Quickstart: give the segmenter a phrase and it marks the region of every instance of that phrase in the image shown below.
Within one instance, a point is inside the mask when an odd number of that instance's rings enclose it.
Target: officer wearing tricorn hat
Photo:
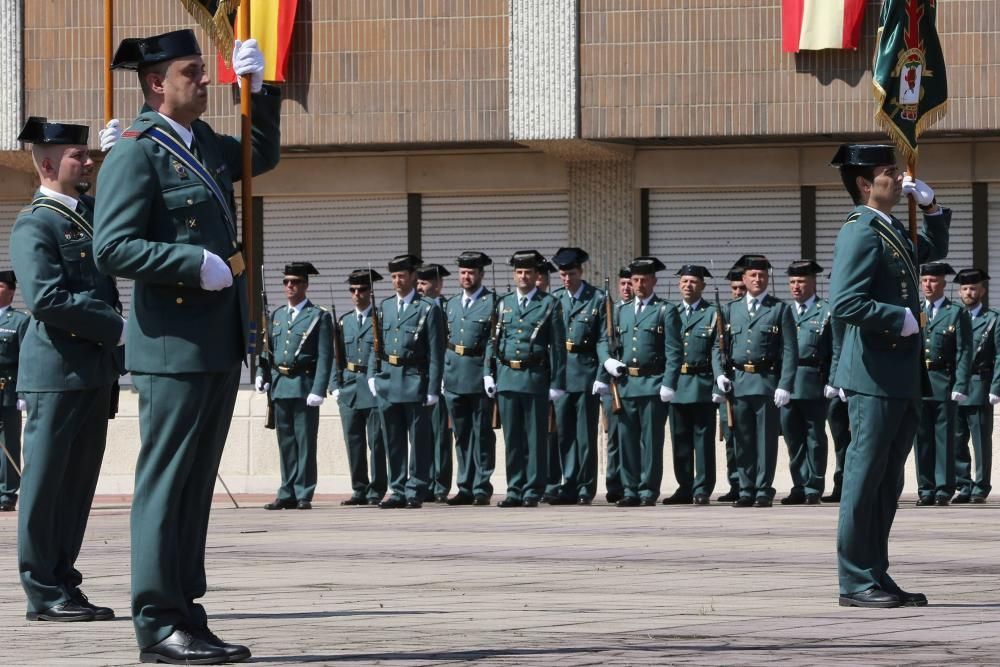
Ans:
[[[450,425],[445,401],[441,400],[434,406],[432,418],[432,430],[433,452],[431,477],[425,500],[442,503],[446,502],[450,490],[453,471],[452,449],[453,445],[453,431]],[[444,313],[449,299],[442,294],[444,278],[451,275],[448,269],[437,263],[424,263],[417,270],[417,290],[421,295],[434,301]]]
[[[21,411],[26,408],[26,403],[18,398],[17,382],[20,347],[28,329],[29,316],[11,306],[17,284],[14,270],[0,271],[0,383],[4,384],[0,390],[0,436],[5,454],[0,455],[0,512],[15,510],[20,482],[20,476],[15,466],[20,467],[21,455]]]

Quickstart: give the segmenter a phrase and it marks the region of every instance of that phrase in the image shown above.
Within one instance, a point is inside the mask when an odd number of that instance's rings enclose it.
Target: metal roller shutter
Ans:
[[[4,260],[0,262],[0,270],[6,270],[12,268],[12,263],[9,255],[10,249],[10,235],[17,216],[21,209],[25,206],[27,202],[21,201],[0,201],[0,246]],[[24,301],[21,297],[21,293],[18,289],[15,293],[13,306],[18,309],[25,309]]]
[[[445,294],[454,294],[458,289],[455,259],[462,251],[473,250],[484,252],[495,261],[496,280],[502,291],[510,280],[510,269],[506,264],[510,255],[519,250],[534,248],[546,256],[552,256],[557,248],[567,244],[569,219],[569,202],[567,193],[527,193],[523,194],[507,194],[455,196],[424,196],[422,202],[422,256],[425,261],[439,263],[451,269],[453,275],[445,280]],[[491,272],[487,268],[486,284],[492,283]]]
[[[670,276],[667,289],[659,289],[660,296],[676,299],[674,274],[680,266],[687,263],[707,265],[715,277],[717,285],[723,285],[726,272],[740,256],[750,253],[766,254],[774,269],[776,285],[770,292],[779,298],[787,297],[787,289],[780,284],[788,263],[799,258],[801,250],[800,193],[798,189],[731,189],[706,191],[651,191],[649,201],[649,251],[668,267],[663,276]],[[725,299],[729,293],[723,290],[720,295]]]
[[[987,211],[988,219],[987,236],[989,243],[989,265],[987,271],[991,276],[998,276],[993,284],[1000,284],[1000,184],[992,183],[987,187],[988,207]],[[1000,307],[1000,297],[993,297],[989,300],[992,308]]]

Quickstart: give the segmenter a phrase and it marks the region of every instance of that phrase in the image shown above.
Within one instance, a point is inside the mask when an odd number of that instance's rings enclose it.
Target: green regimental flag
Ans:
[[[945,64],[936,29],[937,0],[884,0],[881,15],[873,66],[873,84],[877,107],[875,119],[910,162],[915,163],[918,151],[917,142],[920,135],[947,112],[947,85]]]
[[[227,66],[231,66],[231,56],[234,43],[233,20],[241,0],[180,0],[181,5],[193,16],[202,28],[206,32]]]

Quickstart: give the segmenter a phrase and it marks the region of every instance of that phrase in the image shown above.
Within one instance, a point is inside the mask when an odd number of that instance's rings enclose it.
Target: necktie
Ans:
[[[798,307],[798,314],[800,317],[804,316],[804,315],[806,311],[806,305],[804,304],[799,304]]]
[[[520,308],[522,312],[526,307],[528,302],[528,298],[526,296],[522,296],[519,301],[520,303]]]
[[[398,304],[398,312],[400,313],[404,312],[406,307],[406,303],[404,299],[400,298]]]
[[[928,318],[933,321],[935,313],[934,303],[928,301],[926,305],[926,310],[928,314]]]
[[[294,308],[290,308],[289,320],[289,324],[293,323],[295,319],[298,312],[298,310]]]
[[[464,311],[468,311],[470,304],[471,306],[472,299],[466,296],[463,300],[463,309]]]
[[[756,314],[759,303],[757,299],[753,298],[750,303],[749,312],[750,316],[754,316]]]
[[[692,310],[691,305],[689,304],[685,304],[684,315],[684,319],[686,320],[690,317]]]
[[[363,326],[364,320],[364,316],[362,313],[358,313],[357,316],[358,325],[359,329]]]

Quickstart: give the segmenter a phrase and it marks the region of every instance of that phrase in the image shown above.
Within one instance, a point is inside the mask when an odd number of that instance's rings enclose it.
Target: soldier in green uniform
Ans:
[[[800,260],[789,265],[787,270],[790,292],[792,296],[798,348],[798,363],[790,402],[780,410],[781,427],[789,454],[789,463],[793,486],[789,494],[779,502],[783,505],[805,504],[818,505],[825,487],[828,447],[826,428],[828,381],[832,350],[831,318],[828,304],[816,294],[816,276],[824,270],[814,260]]]
[[[557,495],[549,504],[591,504],[597,490],[597,429],[600,407],[600,393],[608,391],[608,385],[598,379],[600,367],[597,354],[597,341],[606,336],[604,308],[605,294],[583,279],[583,265],[590,256],[580,248],[568,247],[559,249],[551,260],[558,270],[563,286],[551,293],[559,301],[566,338],[564,344],[567,352],[566,371],[566,394],[553,402],[561,466],[564,481]]]
[[[614,412],[609,387],[609,391],[602,393],[602,407],[605,418],[605,432],[607,444],[607,452],[605,464],[606,501],[613,504],[624,498],[621,476],[621,459],[619,415]],[[631,303],[634,296],[631,279],[631,269],[627,266],[619,268],[617,283],[619,300],[613,304],[613,322],[618,322],[618,310]],[[603,383],[609,383],[610,376],[601,365],[598,378]],[[620,350],[609,348],[609,355],[616,357],[620,355]]]
[[[712,352],[717,335],[718,310],[702,298],[706,278],[713,277],[705,266],[687,264],[678,269],[679,290],[682,300],[677,306],[679,316],[683,354],[676,394],[670,408],[670,425],[673,466],[678,488],[675,493],[663,500],[663,505],[684,504],[708,505],[716,483],[715,434],[717,405],[726,399],[716,390],[714,378],[722,374],[722,366],[713,366],[714,358]]]
[[[739,499],[739,472],[736,460],[734,439],[734,432],[728,420],[728,411],[724,400],[718,406],[721,436],[725,444],[727,478],[729,485],[729,491],[717,498],[718,502],[730,503]],[[739,300],[744,298],[746,293],[746,287],[743,282],[743,267],[735,267],[727,272],[726,279],[729,283],[732,300]]]
[[[562,465],[559,447],[558,429],[554,417],[554,404],[550,409],[550,418],[548,424],[545,451],[547,460],[545,489],[541,499],[541,503],[549,503],[559,498],[563,480],[562,471]],[[550,293],[551,275],[557,271],[555,266],[549,259],[543,259],[538,268],[537,278],[535,282],[536,288],[545,293]]]
[[[373,344],[372,315],[372,281],[379,281],[383,278],[378,272],[368,269],[359,269],[352,272],[347,279],[354,309],[340,318],[338,327],[340,340],[333,343],[342,345],[344,368],[332,370],[329,390],[338,404],[347,452],[352,490],[352,496],[340,503],[346,506],[377,504],[383,499],[388,487],[385,444],[381,417],[376,400],[367,387],[367,372]],[[370,466],[365,460],[370,456]]]
[[[932,191],[924,182],[904,176],[896,165],[892,146],[842,145],[831,163],[840,168],[841,178],[856,207],[838,233],[835,248],[830,301],[832,316],[846,325],[832,386],[845,390],[853,436],[846,455],[837,540],[840,605],[879,608],[927,604],[926,595],[902,591],[889,574],[888,539],[904,480],[903,469],[917,427],[921,382],[921,343],[918,320],[919,306],[917,259],[929,260],[947,255],[950,212],[938,208]],[[890,213],[904,193],[911,194],[925,212],[923,232],[915,249],[904,226]]]
[[[680,319],[676,307],[656,295],[657,272],[666,268],[656,257],[637,257],[630,265],[634,293],[633,306],[620,308],[615,326],[623,347],[621,359],[611,356],[606,339],[598,344],[602,364],[609,374],[617,379],[623,406],[619,419],[623,497],[615,504],[620,507],[654,506],[659,495],[662,477],[664,436],[669,403],[675,396],[681,364]]]
[[[105,273],[134,280],[132,309],[127,330],[126,363],[139,394],[140,447],[132,506],[132,617],[143,660],[201,661],[205,664],[246,659],[251,653],[246,647],[223,642],[208,629],[206,610],[196,601],[206,593],[204,554],[213,490],[238,391],[242,364],[246,364],[250,321],[242,255],[238,247],[232,183],[250,175],[243,172],[240,139],[219,134],[199,118],[206,111],[209,76],[193,31],[182,30],[143,39],[126,39],[120,44],[111,67],[137,71],[146,105],[103,164],[98,180],[101,196],[96,210],[94,243],[98,269]],[[237,44],[232,58],[237,75],[250,77],[253,103],[252,172],[257,175],[275,167],[279,158],[280,93],[276,88],[263,86],[263,57],[254,39]]]
[[[452,451],[454,439],[447,408],[446,401],[439,401],[434,407],[432,417],[432,437],[434,452],[432,462],[431,479],[426,500],[442,503],[446,502],[450,491],[453,473],[453,458]],[[417,271],[417,291],[424,297],[432,300],[445,312],[449,298],[442,295],[443,279],[451,274],[447,269],[439,264],[423,264]]]
[[[992,444],[994,406],[1000,403],[1000,364],[996,363],[1000,342],[1000,312],[986,307],[983,302],[986,294],[989,276],[984,270],[972,268],[959,271],[954,281],[959,285],[959,296],[971,319],[972,331],[971,373],[968,398],[958,406],[955,434],[957,494],[952,503],[984,503],[991,490]],[[975,469],[974,476],[968,444],[971,436],[975,457]]]
[[[417,268],[423,261],[414,255],[402,255],[391,259],[388,267],[396,296],[382,301],[379,316],[383,349],[381,359],[377,359],[373,349],[368,365],[368,382],[370,391],[379,401],[385,429],[391,495],[380,503],[379,508],[420,508],[430,489],[434,450],[432,436],[433,409],[440,397],[446,333],[441,309],[433,300],[420,296],[416,290]],[[407,445],[409,436],[409,457]]]
[[[847,451],[851,438],[849,418],[846,396],[840,388],[829,385],[823,389],[827,400],[827,419],[831,436],[833,440],[835,457],[835,470],[833,476],[833,488],[829,495],[820,497],[822,502],[839,503],[841,498],[844,465]],[[832,317],[830,326],[832,349],[830,371],[827,382],[832,382],[836,375],[846,324],[842,321]]]
[[[15,510],[20,482],[20,477],[15,466],[20,467],[21,455],[21,413],[26,407],[24,400],[17,397],[18,360],[21,345],[28,328],[29,316],[13,308],[11,304],[16,290],[16,278],[13,270],[0,271],[0,429],[0,435],[6,454],[0,454],[0,512]]]
[[[310,275],[319,275],[310,262],[294,262],[285,266],[283,284],[287,304],[276,309],[271,315],[269,330],[269,348],[262,355],[255,382],[258,393],[269,392],[273,405],[281,468],[282,483],[274,500],[263,507],[268,510],[295,509],[310,510],[317,481],[317,443],[320,407],[324,401],[332,366],[332,323],[330,315],[325,309],[312,303],[307,296]],[[270,382],[265,382],[263,371],[265,365],[271,368]]]
[[[550,403],[564,396],[566,367],[565,333],[559,300],[535,287],[540,267],[545,260],[535,249],[515,252],[509,261],[514,273],[515,291],[499,299],[499,325],[496,344],[490,348],[483,366],[483,385],[489,397],[497,396],[506,447],[506,474],[508,487],[506,497],[497,503],[498,507],[536,507],[545,489],[547,476],[546,439]],[[496,378],[491,374],[496,367]]]
[[[123,337],[124,322],[114,278],[102,275],[94,265],[93,224],[94,199],[81,194],[87,190],[94,163],[87,150],[88,127],[56,123],[33,117],[28,120],[17,140],[32,144],[32,159],[41,184],[31,203],[20,212],[11,232],[10,255],[32,316],[20,346],[17,387],[28,407],[24,437],[25,463],[21,483],[21,506],[18,518],[18,560],[21,582],[27,597],[27,620],[91,621],[113,619],[113,610],[91,604],[80,588],[84,576],[74,567],[82,544],[105,448],[113,385],[122,369],[118,349]]]
[[[918,506],[948,506],[955,491],[956,483],[954,438],[958,405],[968,399],[972,353],[972,331],[971,318],[963,306],[954,303],[944,296],[947,276],[956,273],[946,262],[936,261],[921,265],[921,286],[924,297],[922,308],[927,320],[923,331],[924,347],[924,365],[929,379],[930,391],[923,396],[915,446],[915,458],[918,486]]]
[[[790,402],[797,370],[797,347],[795,322],[791,307],[768,293],[770,262],[762,255],[746,255],[737,262],[744,270],[743,279],[748,291],[743,299],[723,305],[728,329],[730,355],[734,373],[732,382],[726,375],[717,375],[717,387],[726,393],[732,391],[736,455],[740,478],[740,497],[732,503],[736,507],[771,507],[775,491],[772,485],[776,468],[779,427],[779,410]],[[723,363],[717,353],[720,369]]]
[[[489,505],[493,491],[490,479],[495,468],[496,438],[492,425],[493,402],[486,395],[483,383],[483,364],[490,347],[495,324],[497,295],[483,285],[484,268],[492,264],[491,258],[482,252],[468,251],[456,258],[462,294],[449,300],[445,306],[445,317],[447,325],[447,347],[444,366],[444,396],[453,426],[457,459],[457,494],[446,502],[450,505]]]

